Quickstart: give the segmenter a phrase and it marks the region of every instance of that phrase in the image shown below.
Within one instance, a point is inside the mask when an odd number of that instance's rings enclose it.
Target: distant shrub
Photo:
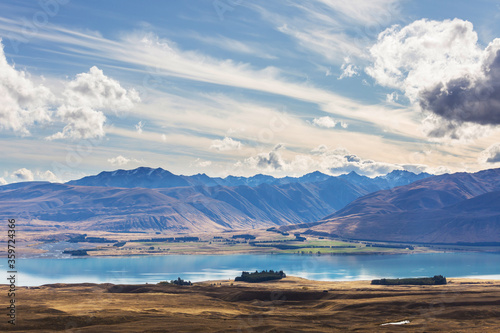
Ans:
[[[164,285],[172,284],[181,286],[186,285],[192,285],[192,282],[190,281],[186,281],[178,277],[178,279],[176,280],[171,280],[170,282],[166,281],[162,281],[157,284]]]
[[[246,234],[242,234],[238,235],[233,235],[232,238],[234,239],[241,238],[249,240],[252,240],[256,238],[254,235]]]
[[[78,250],[65,250],[64,249],[63,254],[70,254],[72,256],[88,256],[87,250],[85,249],[80,249]]]
[[[414,278],[392,279],[380,279],[372,280],[371,283],[373,285],[443,285],[447,284],[446,278],[441,275],[435,275],[437,276],[426,278]]]
[[[272,270],[266,271],[264,270],[260,272],[256,271],[253,273],[246,272],[242,272],[241,276],[235,278],[235,281],[240,281],[252,283],[264,282],[265,281],[281,279],[287,276],[286,275],[283,271],[276,271],[276,272]]]

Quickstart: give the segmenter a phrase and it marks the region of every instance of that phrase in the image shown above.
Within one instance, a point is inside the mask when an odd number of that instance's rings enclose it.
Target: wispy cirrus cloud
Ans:
[[[296,1],[288,1],[279,5],[292,8],[286,11],[286,15],[277,10],[269,10],[268,6],[256,4],[248,6],[259,12],[264,19],[275,24],[277,30],[295,39],[298,44],[308,51],[312,51],[337,64],[341,64],[346,55],[356,59],[368,59],[365,49],[375,39],[378,32],[383,30],[390,22],[397,21],[400,15],[399,4],[402,0],[356,0],[352,1],[342,0],[315,0],[310,2]]]
[[[277,56],[269,54],[265,47],[254,42],[245,42],[230,38],[220,35],[215,36],[211,35],[192,34],[191,37],[205,44],[216,47],[220,49],[228,51],[232,53],[243,54],[255,56],[259,58],[270,59],[277,59]]]
[[[182,50],[172,43],[151,33],[124,33],[120,40],[110,40],[98,35],[68,29],[57,26],[48,25],[46,30],[37,33],[37,42],[44,40],[51,42],[59,48],[75,55],[98,59],[111,59],[128,65],[126,69],[148,75],[148,68],[153,65],[157,71],[155,75],[166,77],[170,76],[194,81],[258,91],[316,104],[324,111],[375,123],[386,127],[387,123],[370,111],[368,106],[330,91],[312,85],[299,82],[278,68],[270,66],[262,68],[257,68],[248,63],[236,62],[232,60],[215,58],[197,51]],[[14,21],[10,21],[8,27],[0,25],[0,31],[7,28],[13,31],[22,30],[21,26]],[[416,134],[412,125],[407,127],[412,136]],[[382,111],[394,114],[395,110],[387,109]],[[402,131],[403,127],[399,126],[395,131]],[[392,119],[403,116],[390,115]]]

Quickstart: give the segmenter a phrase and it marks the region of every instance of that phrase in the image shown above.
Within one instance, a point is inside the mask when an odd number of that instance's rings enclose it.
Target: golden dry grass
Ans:
[[[373,286],[367,281],[345,282],[321,282],[292,277],[288,277],[283,280],[256,284],[237,283],[228,281],[208,281],[189,286],[156,285],[62,284],[43,286],[38,289],[20,289],[17,294],[17,324],[14,328],[7,324],[5,318],[0,324],[0,331],[39,332],[65,331],[72,332],[307,332],[436,332],[500,332],[500,281],[461,279],[451,279],[451,283],[445,286]],[[410,320],[409,324],[398,326],[379,326],[384,323],[403,321]],[[0,286],[0,294],[6,295],[7,286]]]

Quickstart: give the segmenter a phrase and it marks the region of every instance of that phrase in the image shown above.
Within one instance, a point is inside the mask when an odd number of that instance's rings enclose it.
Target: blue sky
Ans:
[[[206,173],[213,176],[267,174],[278,176],[303,174],[317,170],[334,175],[353,171],[370,176],[388,173],[394,169],[436,173],[480,170],[499,166],[500,156],[498,63],[500,46],[500,6],[494,1],[474,1],[345,0],[271,1],[216,0],[204,1],[89,1],[52,0],[48,1],[3,1],[0,5],[0,35],[3,50],[0,54],[0,135],[3,156],[0,172],[0,183],[28,180],[65,181],[104,170],[131,169],[140,166],[161,167],[178,174]]]

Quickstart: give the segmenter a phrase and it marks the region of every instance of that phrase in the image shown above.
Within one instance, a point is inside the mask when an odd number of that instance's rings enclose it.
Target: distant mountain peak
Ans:
[[[116,187],[132,188],[136,187],[151,188],[162,188],[196,186],[226,186],[230,187],[243,185],[253,187],[259,186],[264,184],[275,185],[280,185],[296,183],[306,184],[309,183],[317,183],[335,178],[338,178],[364,188],[370,191],[389,188],[408,184],[414,181],[428,177],[428,174],[422,174],[418,176],[411,172],[403,170],[395,170],[384,176],[371,178],[358,174],[355,170],[337,177],[330,176],[318,170],[304,175],[300,177],[290,177],[276,178],[270,175],[260,174],[249,177],[228,176],[224,178],[210,177],[204,173],[200,173],[190,176],[180,175],[176,175],[160,167],[156,168],[146,167],[142,166],[131,170],[126,170],[120,169],[113,171],[104,171],[94,176],[85,177],[81,179],[68,182],[70,185],[93,186]]]

